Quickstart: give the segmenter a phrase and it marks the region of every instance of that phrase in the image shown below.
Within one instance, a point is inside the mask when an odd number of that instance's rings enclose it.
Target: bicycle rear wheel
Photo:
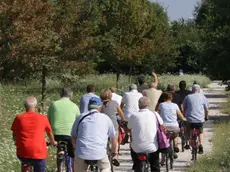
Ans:
[[[58,160],[58,165],[57,163],[58,167],[58,172],[67,172],[67,164],[65,158]]]
[[[181,146],[182,150],[181,148],[182,152],[184,152],[185,141],[185,137],[184,134],[182,134],[181,139]]]
[[[170,171],[169,170],[169,154],[167,153],[165,153],[165,160],[166,168],[166,172]]]
[[[148,172],[148,167],[146,166],[148,166],[146,161],[142,161],[140,164],[141,169],[140,167],[141,171],[139,172]]]

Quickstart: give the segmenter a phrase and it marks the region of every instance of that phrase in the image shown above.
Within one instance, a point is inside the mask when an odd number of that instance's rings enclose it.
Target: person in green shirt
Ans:
[[[58,142],[60,141],[64,141],[68,143],[67,147],[68,151],[68,156],[71,157],[70,159],[74,158],[74,152],[71,137],[70,135],[73,124],[75,120],[80,114],[80,112],[78,106],[74,103],[71,100],[73,93],[73,92],[70,88],[64,87],[66,88],[62,88],[60,96],[61,96],[61,99],[56,101],[51,104],[48,110],[48,115],[47,115],[56,141]],[[69,164],[69,168],[73,166]],[[71,159],[70,162],[72,163]],[[69,171],[72,170],[71,168]]]

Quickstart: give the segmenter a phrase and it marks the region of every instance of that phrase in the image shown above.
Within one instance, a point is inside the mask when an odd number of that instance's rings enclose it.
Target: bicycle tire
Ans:
[[[182,152],[184,152],[185,140],[184,134],[182,134],[181,139],[181,146],[182,150],[181,148]]]
[[[169,170],[169,154],[167,153],[165,153],[165,160],[166,168],[166,172],[170,171]]]
[[[58,160],[58,172],[66,172],[67,170],[66,162],[65,158],[61,160]]]
[[[141,171],[139,172],[148,172],[146,161],[142,161],[140,164],[140,167]]]

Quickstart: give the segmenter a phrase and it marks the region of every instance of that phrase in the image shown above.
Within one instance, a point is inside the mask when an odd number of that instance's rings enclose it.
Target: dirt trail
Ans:
[[[209,115],[210,113],[210,120],[206,122],[205,121],[204,128],[204,154],[197,157],[202,156],[206,154],[210,153],[212,149],[212,134],[214,130],[213,127],[214,127],[213,122],[216,118],[217,117],[222,117],[227,116],[226,114],[222,114],[220,111],[220,105],[227,100],[224,91],[225,86],[222,86],[218,85],[218,81],[213,81],[209,86],[209,88],[203,90],[209,102],[210,108]],[[119,158],[121,162],[121,166],[117,168],[115,168],[115,172],[131,172],[132,164],[132,162],[129,149],[129,145],[127,144],[123,146],[121,146],[121,151],[122,156],[119,157]],[[176,159],[174,165],[174,169],[170,171],[175,172],[181,172],[186,171],[187,166],[188,166],[192,163],[191,160],[191,151],[189,150],[185,150],[185,152],[179,152],[178,155],[178,159]],[[165,171],[165,168],[162,168],[161,171]],[[179,149],[181,147],[180,143],[179,145]]]

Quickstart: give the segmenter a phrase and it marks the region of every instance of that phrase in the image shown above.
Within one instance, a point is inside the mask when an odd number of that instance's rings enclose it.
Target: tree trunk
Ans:
[[[46,81],[47,73],[47,69],[43,64],[42,71],[42,90],[41,95],[42,93],[41,104],[42,110],[44,110],[44,103],[46,92],[46,88],[47,84]]]
[[[119,84],[120,74],[118,71],[116,74],[116,88],[118,89],[119,85],[118,82]]]
[[[129,73],[129,83],[131,83],[132,70],[133,70],[132,66],[130,66]]]

